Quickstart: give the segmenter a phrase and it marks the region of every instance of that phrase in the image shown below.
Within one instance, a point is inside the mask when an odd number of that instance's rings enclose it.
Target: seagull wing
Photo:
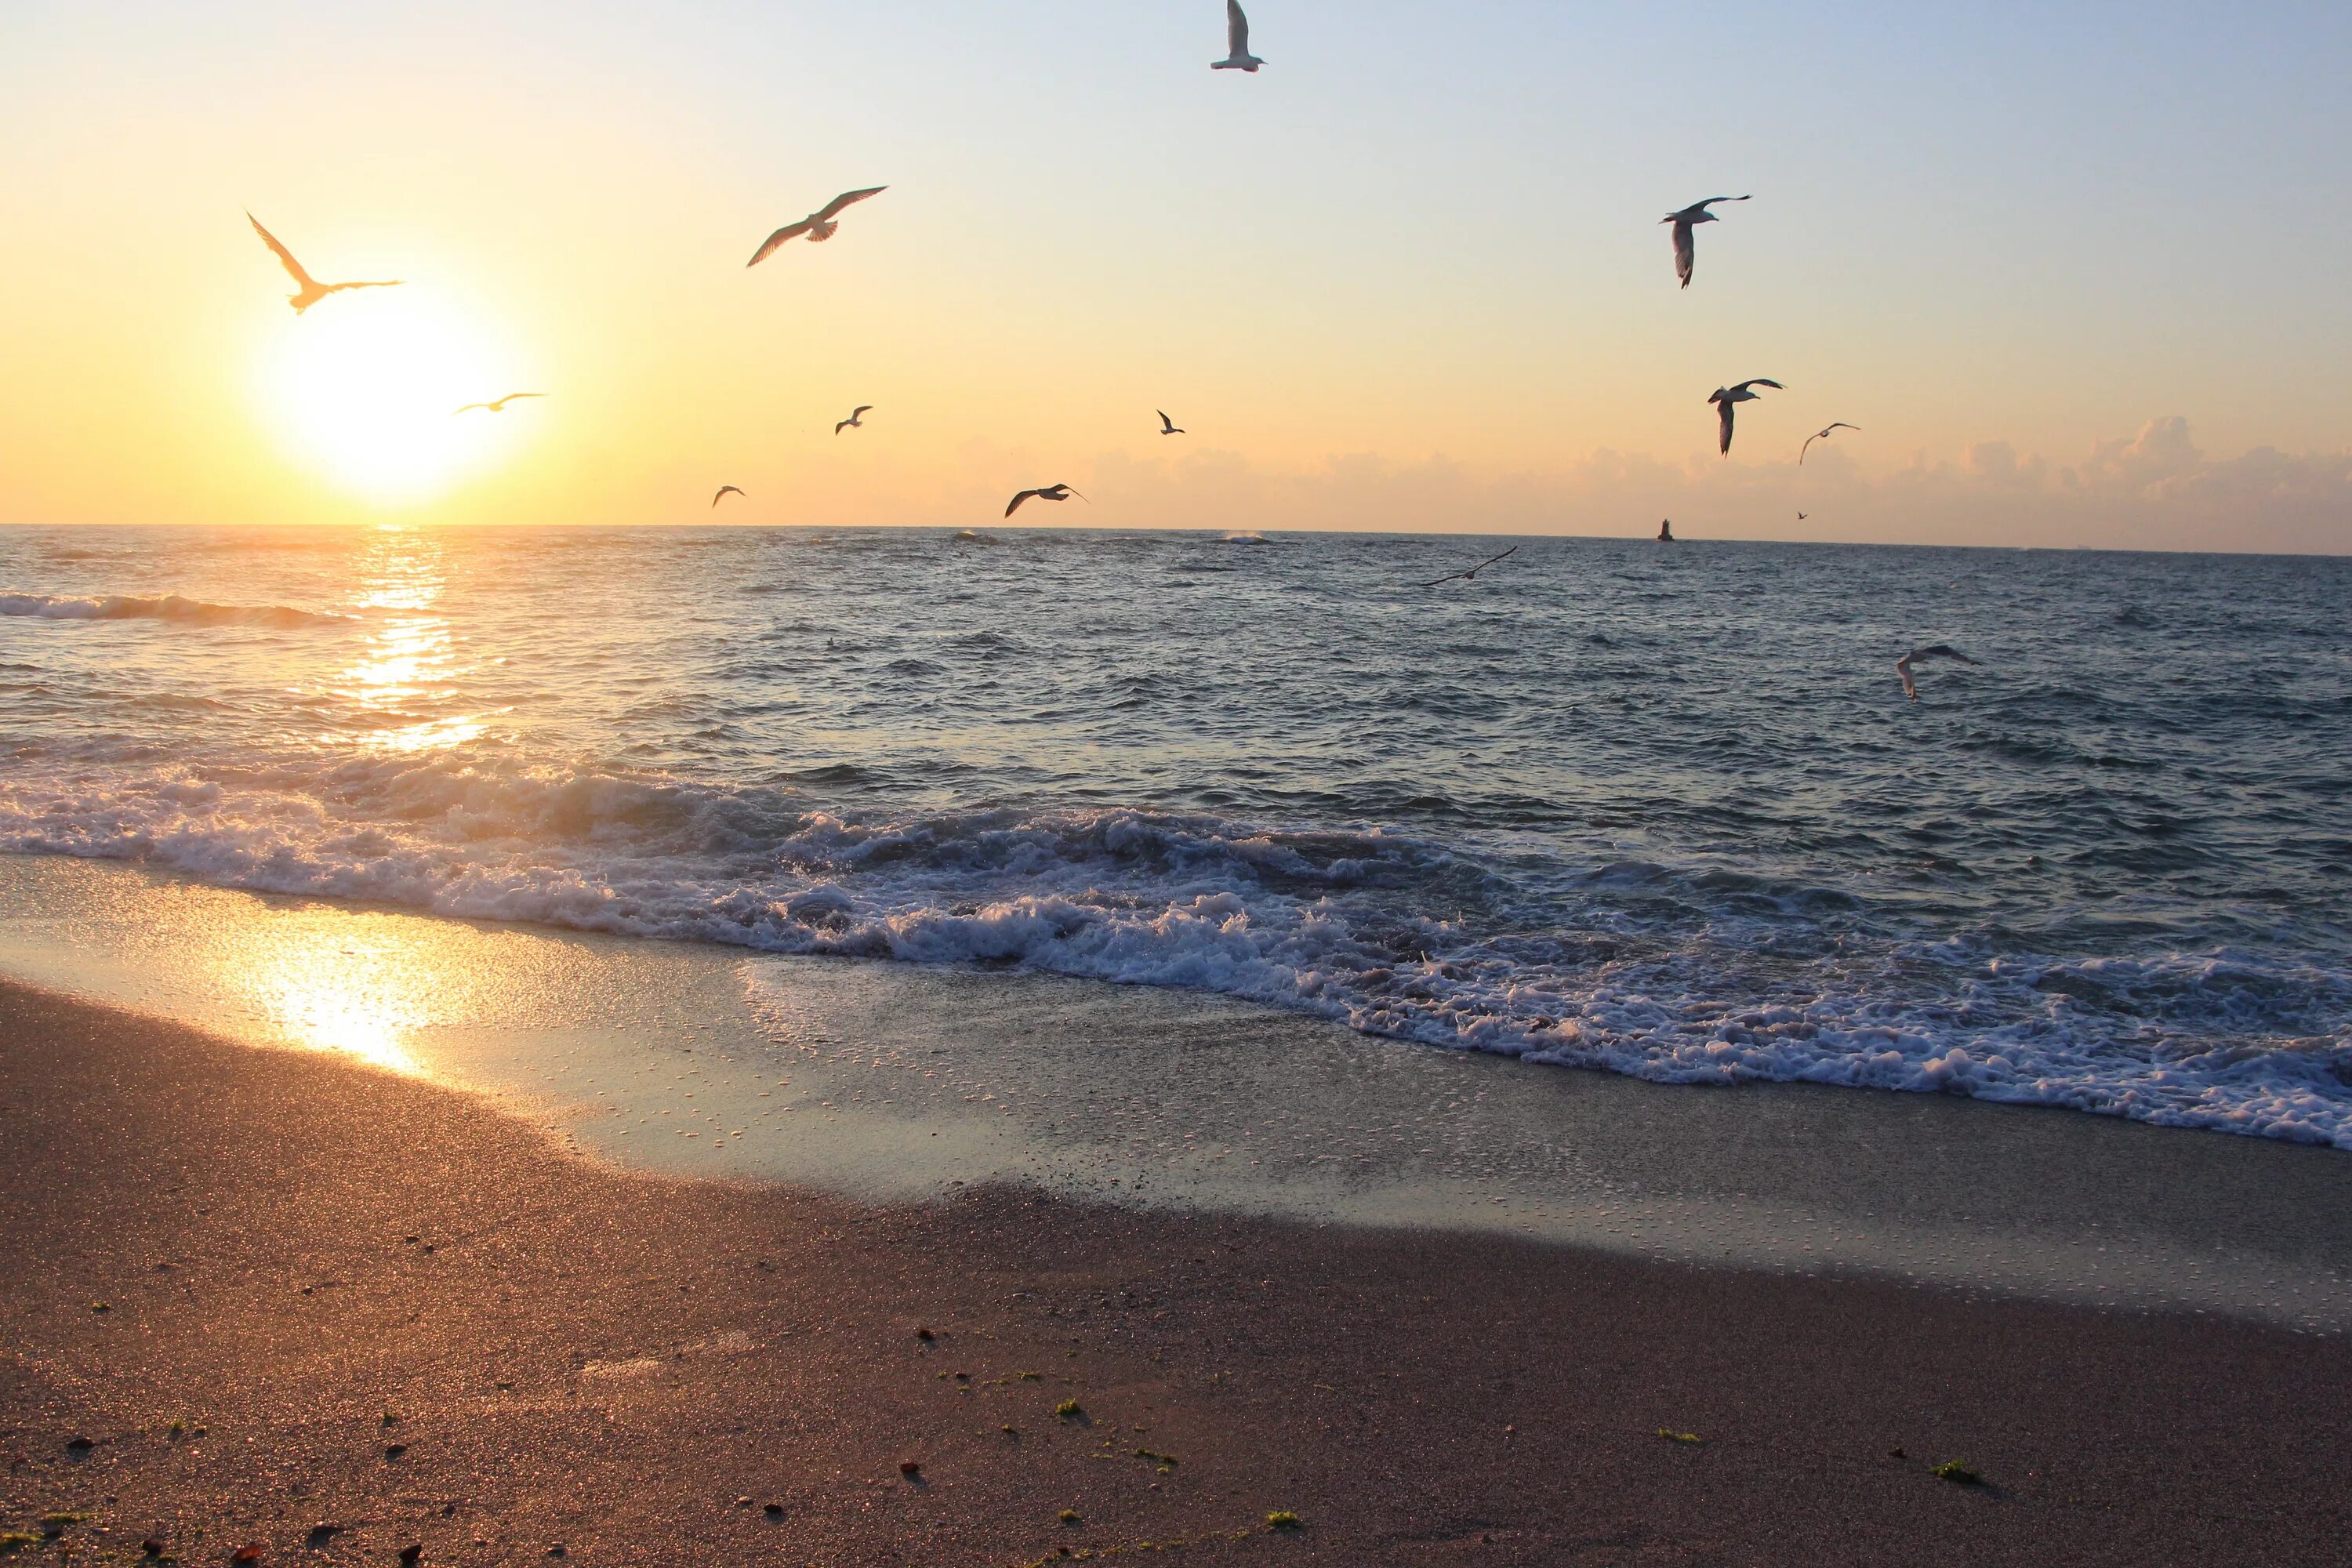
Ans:
[[[816,215],[817,221],[830,221],[847,206],[880,193],[888,187],[872,187],[845,193],[835,197]]]
[[[1735,405],[1730,399],[1725,398],[1718,403],[1720,430],[1719,453],[1727,455],[1733,437],[1735,416]]]
[[[475,403],[463,405],[453,411],[453,415],[461,415],[466,412],[478,410],[491,410],[495,405],[486,403]]]
[[[1754,378],[1736,384],[1732,390],[1736,393],[1744,392],[1752,387],[1759,385],[1771,387],[1777,390],[1786,390],[1778,382],[1764,378]]]
[[[852,419],[862,416],[864,413],[871,411],[875,405],[858,405],[853,409]]]
[[[1822,438],[1827,432],[1823,432],[1808,437],[1801,449],[1800,462],[1801,466],[1811,444]]]
[[[723,497],[728,493],[745,494],[737,487],[730,485],[720,487],[714,495],[711,505],[714,510]]]
[[[264,242],[296,282],[307,288],[317,288],[316,280],[311,278],[284,245],[280,242],[248,212],[248,221]]]
[[[1752,198],[1748,195],[1739,196],[1723,196],[1712,197],[1695,205],[1693,211],[1703,212],[1712,205],[1719,203],[1736,201],[1746,201]]]
[[[1249,52],[1249,24],[1239,0],[1226,0],[1230,57],[1236,59],[1245,58]]]
[[[1839,428],[1855,429],[1858,433],[1861,428],[1843,422],[1835,422],[1822,432],[1822,436],[1826,437],[1830,431]]]
[[[1974,666],[1977,661],[1948,645],[1933,645],[1914,650],[1906,657],[1907,661],[1913,660],[1923,661],[1943,658]]]
[[[1682,286],[1686,289],[1692,279],[1695,259],[1695,243],[1693,227],[1687,219],[1676,218],[1674,222],[1672,236],[1676,272]]]
[[[1910,668],[1910,660],[1913,656],[1907,655],[1897,660],[1895,666],[1906,698],[1916,703],[1917,700],[1916,687]]]
[[[756,266],[790,239],[808,232],[813,226],[811,220],[804,219],[774,231],[759,248],[747,266]]]
[[[1024,489],[1014,496],[1006,508],[1004,516],[1009,518],[1028,500],[1043,494],[1041,489]]]

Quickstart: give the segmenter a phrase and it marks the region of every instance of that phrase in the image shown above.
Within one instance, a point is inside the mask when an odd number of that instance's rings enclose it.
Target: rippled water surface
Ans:
[[[0,529],[0,849],[135,858],[213,883],[776,950],[994,963],[1237,994],[1405,1038],[1699,1083],[1759,1077],[1967,1093],[2352,1145],[2352,562],[2263,558],[1536,540],[1471,584],[1405,587],[1479,558],[1480,541],[1382,537],[771,531],[250,531]],[[1916,706],[1903,700],[1894,656],[1939,640],[1982,661],[1927,666]]]

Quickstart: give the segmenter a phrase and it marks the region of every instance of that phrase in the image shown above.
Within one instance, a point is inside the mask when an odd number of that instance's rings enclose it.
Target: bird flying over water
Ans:
[[[460,415],[467,411],[485,410],[496,413],[502,413],[510,402],[520,399],[543,397],[548,395],[530,392],[517,392],[490,401],[463,405],[453,412]]]
[[[1238,0],[1226,0],[1229,49],[1228,58],[1212,63],[1212,69],[1236,69],[1255,74],[1265,62],[1249,52],[1249,23]]]
[[[1912,668],[1914,661],[1927,662],[1940,658],[1973,666],[1979,662],[1947,645],[1938,644],[1911,650],[1896,661],[1895,665],[1906,697],[1916,704],[1918,699]]]
[[[1087,499],[1065,483],[1056,484],[1024,490],[1016,494],[1008,504],[1004,515],[1009,518],[1025,502],[1033,498],[1047,501],[1061,502],[1075,495],[1082,500]]]
[[[1672,237],[1677,275],[1684,289],[1688,289],[1692,279],[1695,258],[1694,225],[1721,221],[1708,208],[1717,203],[1750,200],[1751,195],[1711,197],[1668,215],[1661,222],[1674,225]]]
[[[1842,422],[1834,422],[1809,437],[1801,449],[1801,467],[1811,444],[1818,440],[1828,438],[1835,429],[1842,428],[1853,429],[1859,433],[1859,427]]]
[[[1170,417],[1164,410],[1156,410],[1162,422],[1162,427],[1160,433],[1162,437],[1188,433],[1181,428],[1174,426]]]
[[[1465,570],[1451,574],[1425,583],[1412,584],[1412,588],[1428,588],[1456,580],[1471,581],[1475,579],[1480,571],[1516,553],[1520,547],[1516,545],[1506,551],[1484,560]]]
[[[1734,434],[1734,407],[1738,403],[1755,400],[1758,395],[1748,389],[1759,385],[1782,390],[1781,384],[1764,378],[1755,378],[1727,388],[1718,388],[1706,401],[1718,406],[1720,428],[1719,453],[1727,455]]]
[[[790,239],[805,235],[811,243],[821,243],[832,237],[840,226],[835,220],[840,213],[850,205],[879,194],[888,187],[873,187],[845,193],[835,197],[822,209],[795,223],[778,229],[760,247],[747,266],[756,266]]]
[[[873,405],[858,405],[848,418],[837,423],[835,428],[835,433],[837,437],[845,428],[857,427],[862,429],[862,414],[871,411]]]
[[[725,495],[731,493],[740,496],[746,495],[740,488],[730,485],[719,487],[714,494],[711,506],[714,510]]]
[[[331,293],[356,289],[400,286],[403,280],[352,281],[321,284],[312,278],[285,247],[247,211],[248,222],[298,285],[298,291],[288,300],[298,315]]]

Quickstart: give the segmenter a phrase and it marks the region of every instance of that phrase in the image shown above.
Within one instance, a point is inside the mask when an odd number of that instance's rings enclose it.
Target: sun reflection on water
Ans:
[[[355,566],[358,580],[352,602],[373,623],[360,658],[334,676],[329,693],[351,710],[354,727],[341,738],[373,750],[419,752],[454,747],[478,738],[485,729],[484,715],[439,711],[462,697],[461,680],[471,669],[462,662],[449,618],[438,608],[447,587],[446,544],[437,534],[412,528],[385,527],[373,533]]]

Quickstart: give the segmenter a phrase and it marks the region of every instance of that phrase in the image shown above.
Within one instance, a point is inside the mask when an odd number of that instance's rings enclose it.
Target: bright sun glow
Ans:
[[[528,382],[526,362],[499,334],[436,292],[406,287],[331,296],[300,317],[279,321],[264,360],[258,386],[266,416],[294,458],[335,484],[380,505],[410,505],[436,499],[466,478],[505,461],[544,418],[543,403],[520,401],[503,412],[453,413],[459,405],[540,389]]]

